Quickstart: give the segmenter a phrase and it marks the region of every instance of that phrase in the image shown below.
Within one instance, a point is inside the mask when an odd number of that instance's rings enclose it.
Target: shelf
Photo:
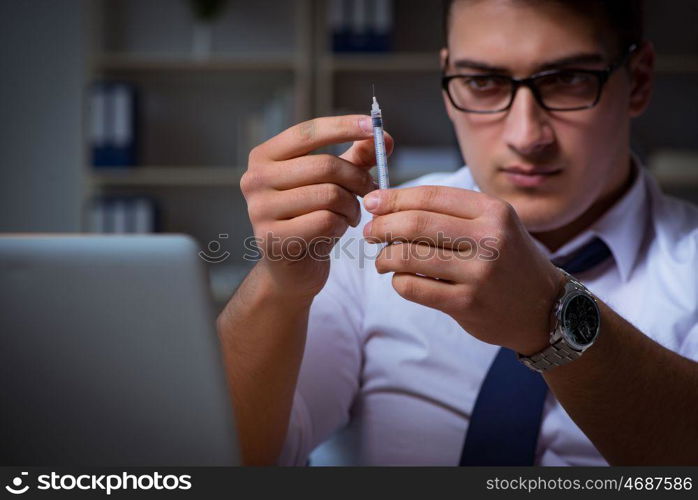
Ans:
[[[652,174],[660,185],[662,188],[681,189],[698,189],[698,168],[696,168],[695,172],[685,171],[687,172],[652,172]]]
[[[698,57],[694,55],[668,55],[658,54],[656,61],[656,72],[660,74],[683,74],[698,73]]]
[[[149,166],[139,167],[126,168],[95,168],[88,172],[88,178],[94,187],[239,187],[240,178],[246,169],[245,167],[205,167],[193,166],[185,167]],[[396,185],[436,171],[432,170],[404,172],[398,169],[391,171],[391,184]]]
[[[662,187],[671,189],[698,188],[698,152],[694,150],[672,149],[663,149],[655,152],[652,156],[647,159],[647,165],[649,170]]]
[[[97,187],[234,187],[239,187],[240,178],[246,169],[242,167],[202,167],[196,166],[186,167],[148,166],[146,167],[116,168],[95,168],[89,171],[88,176],[93,185]]]
[[[360,71],[413,72],[440,72],[438,53],[434,52],[398,53],[347,53],[327,55],[322,59],[322,66],[329,71],[341,72]],[[659,54],[656,61],[656,71],[661,74],[688,73],[698,73],[698,58],[694,55],[681,55]]]
[[[99,71],[177,71],[181,72],[194,71],[246,71],[250,70],[259,71],[292,71],[299,65],[294,54],[284,54],[262,53],[255,55],[215,54],[205,59],[197,59],[190,54],[142,54],[112,53],[101,55],[94,60],[95,69]]]
[[[89,181],[96,187],[239,187],[240,178],[246,169],[245,167],[210,167],[188,166],[178,167],[156,166],[139,166],[127,168],[118,167],[108,168],[95,168],[88,172]],[[391,174],[392,184],[396,185],[435,171],[431,170],[421,172],[402,172],[394,169]]]
[[[89,172],[89,179],[95,187],[239,187],[240,178],[246,169],[242,167],[168,167],[153,166],[149,167],[117,168],[105,168],[95,169]],[[662,187],[678,188],[685,187],[689,188],[694,187],[698,188],[698,167],[695,172],[688,171],[682,172],[651,172]],[[422,172],[401,172],[397,169],[390,172],[392,184],[397,185],[437,170],[426,170]]]
[[[322,61],[322,65],[329,71],[341,72],[356,71],[414,72],[432,72],[436,73],[440,72],[438,53],[434,52],[402,53],[384,53],[370,54],[364,53],[327,55]]]

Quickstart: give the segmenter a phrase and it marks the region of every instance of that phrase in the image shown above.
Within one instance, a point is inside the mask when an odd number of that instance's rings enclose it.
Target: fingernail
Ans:
[[[371,228],[372,224],[372,220],[365,225],[363,229],[363,233],[365,237],[369,235],[370,235]]]
[[[378,207],[379,202],[378,195],[374,194],[373,195],[373,192],[366,195],[363,200],[364,206],[369,211],[373,210]]]
[[[359,125],[362,130],[367,133],[372,134],[373,132],[372,121],[370,117],[364,117],[359,120]]]

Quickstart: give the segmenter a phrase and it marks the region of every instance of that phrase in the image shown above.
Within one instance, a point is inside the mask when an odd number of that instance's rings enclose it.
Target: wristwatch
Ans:
[[[562,293],[555,303],[551,315],[550,346],[539,352],[530,356],[523,356],[517,352],[517,359],[530,369],[541,373],[557,366],[561,366],[579,358],[597,339],[600,331],[600,311],[595,298],[584,285],[562,269],[557,268],[565,274],[566,280]]]

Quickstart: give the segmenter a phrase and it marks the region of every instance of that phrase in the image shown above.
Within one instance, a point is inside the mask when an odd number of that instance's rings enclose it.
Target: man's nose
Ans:
[[[530,88],[522,86],[517,91],[511,106],[507,113],[503,138],[507,145],[520,154],[525,156],[537,153],[555,141],[553,131],[548,121],[548,114],[538,103]]]

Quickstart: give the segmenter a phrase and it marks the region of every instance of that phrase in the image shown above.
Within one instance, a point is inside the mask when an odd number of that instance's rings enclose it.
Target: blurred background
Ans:
[[[221,306],[253,263],[245,258],[244,239],[252,234],[239,184],[250,148],[294,123],[310,117],[369,111],[372,83],[383,110],[386,129],[397,139],[390,165],[393,185],[432,171],[456,170],[463,163],[441,99],[438,58],[442,37],[442,2],[415,0],[49,0],[0,0],[0,232],[75,232],[120,233],[179,232],[192,235],[201,245],[202,259],[209,263],[213,296]],[[659,53],[655,96],[648,112],[634,123],[633,147],[667,191],[698,204],[698,3],[689,0],[666,2],[647,1],[647,33]]]

